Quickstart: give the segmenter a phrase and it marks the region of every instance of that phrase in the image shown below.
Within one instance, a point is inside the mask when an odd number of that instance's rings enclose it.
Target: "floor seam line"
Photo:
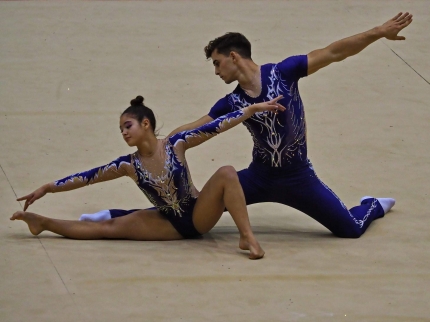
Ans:
[[[398,54],[384,42],[383,42],[385,46],[386,46],[398,57],[410,68],[418,75],[428,84],[430,85],[430,82],[428,81],[408,63]]]
[[[54,268],[56,272],[67,292],[73,303],[78,310],[78,311],[82,319],[82,312],[80,312],[79,307],[76,303],[72,295],[66,285],[57,268],[48,253],[39,236],[36,236],[40,244],[43,248],[46,255],[50,261]],[[2,171],[14,194],[16,198],[18,198],[16,193],[12,185],[3,168],[1,164],[0,163],[0,168]],[[20,204],[21,208],[22,208],[21,202],[17,202]]]
[[[0,167],[3,173],[6,178],[6,179],[10,186],[16,198],[18,198],[16,193],[11,183],[4,170],[1,164],[0,163]]]
[[[57,268],[41,240],[39,237],[40,236],[36,236],[44,250],[46,255],[50,261],[56,272],[68,294],[77,310],[78,311],[82,321],[84,320],[83,317],[82,313],[79,308],[79,307],[75,301],[75,300],[69,290]]]

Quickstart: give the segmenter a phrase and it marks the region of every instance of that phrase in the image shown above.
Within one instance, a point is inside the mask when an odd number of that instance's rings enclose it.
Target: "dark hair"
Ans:
[[[218,37],[211,41],[209,43],[204,49],[205,53],[207,59],[209,59],[214,51],[217,50],[221,54],[228,56],[231,51],[235,51],[240,54],[244,58],[251,59],[251,44],[245,36],[240,33],[234,32],[228,32],[222,36]]]
[[[133,116],[140,124],[145,118],[149,120],[151,126],[153,131],[155,132],[156,126],[156,120],[153,111],[149,108],[143,104],[144,98],[141,96],[137,96],[136,98],[131,100],[130,102],[131,106],[130,106],[120,115],[122,116],[126,114]]]

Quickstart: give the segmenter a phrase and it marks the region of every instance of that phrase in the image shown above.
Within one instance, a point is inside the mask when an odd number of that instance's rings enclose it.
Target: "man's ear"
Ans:
[[[240,56],[237,52],[233,51],[231,51],[229,55],[233,62],[233,63],[237,63],[240,57]]]

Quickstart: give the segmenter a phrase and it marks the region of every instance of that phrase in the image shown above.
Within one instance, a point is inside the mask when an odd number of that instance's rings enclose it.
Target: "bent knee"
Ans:
[[[221,178],[229,180],[239,179],[238,178],[237,172],[234,167],[232,166],[226,165],[228,166],[223,166],[216,171],[216,175]]]

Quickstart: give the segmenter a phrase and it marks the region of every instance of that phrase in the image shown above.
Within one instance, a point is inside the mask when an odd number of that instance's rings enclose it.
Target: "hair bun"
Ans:
[[[134,100],[133,98],[130,102],[131,106],[143,106],[143,103],[144,99],[141,95],[137,96]]]

